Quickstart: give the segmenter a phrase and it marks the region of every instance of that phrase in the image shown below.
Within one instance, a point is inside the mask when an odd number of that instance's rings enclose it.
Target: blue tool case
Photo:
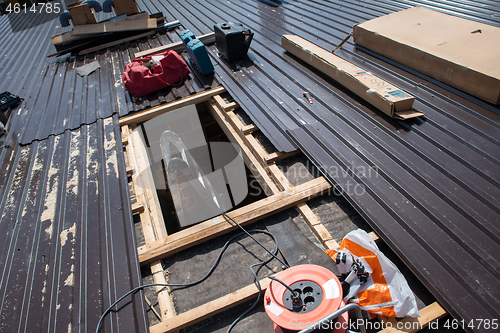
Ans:
[[[205,46],[200,40],[196,38],[192,32],[188,30],[184,30],[179,34],[188,53],[191,59],[196,65],[202,74],[206,75],[212,73],[214,69],[213,65],[210,59]]]

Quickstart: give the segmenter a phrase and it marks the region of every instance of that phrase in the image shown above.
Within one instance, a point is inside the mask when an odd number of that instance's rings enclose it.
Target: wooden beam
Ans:
[[[90,35],[78,35],[78,36],[73,34],[73,31],[70,31],[65,33],[57,35],[51,37],[51,41],[53,45],[56,45],[68,42],[81,38],[89,36]]]
[[[397,323],[397,322],[396,318],[392,317],[387,317],[379,315],[377,315],[377,318],[382,325],[382,326],[384,329],[390,327],[396,327]]]
[[[138,127],[131,132],[129,136],[130,145],[128,145],[133,147],[133,154],[129,155],[136,160],[130,163],[134,170],[133,178],[137,186],[144,196],[144,202],[151,220],[151,225],[154,231],[155,239],[150,239],[149,242],[153,242],[157,238],[161,238],[167,235],[166,229],[154,181],[150,164],[142,131]]]
[[[163,323],[160,323],[150,327],[150,333],[170,333],[187,327],[224,311],[254,298],[258,296],[258,290],[255,284],[251,284],[230,294],[224,296],[193,309],[180,314],[177,316]],[[262,293],[267,289],[271,281],[268,277],[260,281]]]
[[[140,30],[157,29],[157,19],[148,19],[143,20],[141,19],[132,20],[114,21],[109,21],[100,23],[92,24],[79,25],[74,27],[72,32],[74,36],[91,35],[95,34],[99,34],[111,32],[116,32],[131,31]]]
[[[370,237],[371,237],[373,241],[377,242],[381,241],[381,239],[376,233],[372,231],[373,232],[368,233]]]
[[[306,202],[296,204],[296,208],[322,245],[326,248],[330,249],[334,248],[338,248],[338,243],[336,242],[328,231],[307,204]],[[284,190],[289,191],[294,188],[288,180],[283,172],[279,167],[274,164],[267,166],[273,178],[280,187]]]
[[[282,171],[277,165],[273,164],[267,167],[272,178],[275,182],[281,189],[281,190],[288,191],[293,191],[294,187],[288,180],[285,175]]]
[[[133,204],[132,205],[132,214],[142,213],[144,211],[144,207],[142,203],[137,202]]]
[[[158,239],[166,237],[167,233],[161,210],[156,192],[156,189],[144,146],[144,140],[141,135],[142,134],[136,127],[131,133],[129,125],[122,126],[122,133],[130,133],[124,135],[131,141],[127,147],[127,151],[129,159],[129,163],[132,167],[133,171],[132,179],[137,198],[140,202],[140,206],[136,208],[140,214],[142,228],[146,245],[153,243]],[[174,305],[167,288],[155,287],[162,320],[170,319],[176,315]],[[155,283],[166,284],[167,280],[164,274],[162,265],[160,261],[154,261],[150,266]],[[144,250],[138,250],[139,255]],[[145,203],[147,209],[145,209],[143,202]],[[135,207],[131,207],[133,212]]]
[[[91,36],[96,34],[94,33],[83,34],[85,35],[75,33],[73,28],[73,30],[62,34],[56,35],[51,37],[51,41],[53,45],[56,45],[69,42],[81,38]],[[138,21],[136,20],[142,21],[146,21],[149,19],[149,15],[146,11],[129,17],[117,19],[113,21],[103,22],[104,23],[114,22],[114,24],[121,22]],[[57,55],[63,51],[56,53],[52,55]],[[84,29],[81,25],[78,29]],[[96,24],[101,24],[100,22]],[[126,22],[122,24],[127,24]],[[86,30],[90,28],[85,28]]]
[[[297,149],[298,150],[296,150],[289,152],[274,152],[263,157],[266,164],[270,164],[290,156],[297,154],[297,153],[301,151]]]
[[[160,315],[156,310],[154,307],[154,306],[144,294],[144,298],[148,306],[159,320],[161,321],[161,319],[162,319]]]
[[[294,192],[281,192],[230,212],[227,214],[241,225],[246,225],[254,222],[300,203],[311,199],[327,191],[331,186],[329,182],[323,177],[319,177],[294,188]],[[238,228],[233,223],[228,221],[222,216],[221,215],[166,237],[148,246],[148,252],[139,255],[140,264],[146,264],[159,259],[167,257],[173,254]]]
[[[83,50],[79,52],[79,55],[83,55],[103,49],[118,45],[124,43],[138,39],[152,35],[156,33],[155,29],[147,32],[133,36],[121,39],[107,43],[103,44]]]
[[[184,50],[184,46],[181,40],[180,42],[176,42],[151,49],[142,51],[137,53],[135,53],[135,58],[140,58],[149,55],[158,53],[163,52],[167,50],[173,50],[177,52],[183,51]],[[211,44],[215,42],[215,36],[214,32],[212,32],[207,34],[196,37],[205,45]]]
[[[234,102],[226,103],[222,98],[220,95],[217,95],[213,97],[216,103],[226,112],[231,110],[239,106],[238,103]]]
[[[169,320],[177,315],[176,314],[175,307],[172,300],[170,296],[170,292],[169,287],[155,286],[155,288],[161,313],[161,321]],[[167,284],[168,282],[165,275],[162,264],[160,260],[154,262],[150,265],[153,276],[154,283],[161,284]]]
[[[250,124],[242,127],[241,130],[242,134],[245,135],[257,130],[258,130],[258,127],[254,124]]]
[[[255,155],[263,166],[267,165],[264,158],[267,154],[267,153],[264,148],[257,140],[253,135],[252,133],[248,134],[244,136],[250,148],[251,148]]]
[[[234,109],[240,106],[239,105],[237,102],[231,102],[229,103],[228,103],[222,106],[225,112],[226,111],[232,110]]]
[[[157,116],[186,106],[203,102],[207,100],[211,97],[226,92],[225,87],[220,86],[177,100],[173,101],[169,103],[144,110],[131,115],[126,116],[122,117],[119,121],[120,125],[124,125],[137,123],[145,121],[153,118]]]
[[[378,333],[414,333],[425,327],[427,327],[430,323],[443,317],[448,314],[446,311],[439,303],[435,302],[418,311],[420,312],[420,317],[417,318],[409,317],[397,322],[396,326],[386,328]],[[402,329],[398,329],[399,326]]]
[[[243,139],[241,133],[234,124],[234,123],[238,121],[236,115],[232,112],[224,112],[218,105],[207,102],[206,105],[217,122],[231,142],[237,145],[241,148],[243,160],[256,179],[261,187],[268,196],[279,192],[279,190],[270,177],[265,169],[261,165]]]

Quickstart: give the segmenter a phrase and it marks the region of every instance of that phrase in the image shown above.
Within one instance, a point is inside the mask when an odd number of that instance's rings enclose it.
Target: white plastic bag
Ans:
[[[415,298],[404,277],[395,265],[380,251],[375,243],[364,230],[358,229],[347,234],[342,241],[339,250],[329,250],[325,252],[336,261],[340,274],[347,274],[345,281],[350,284],[349,294],[344,296],[344,301],[356,303],[364,310],[370,313],[391,317],[420,317]]]

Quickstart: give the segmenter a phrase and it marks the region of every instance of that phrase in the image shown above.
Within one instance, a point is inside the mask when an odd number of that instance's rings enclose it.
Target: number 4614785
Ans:
[[[6,12],[11,13],[18,13],[22,12],[27,13],[33,13],[37,14],[46,13],[50,14],[51,13],[60,13],[61,9],[60,3],[53,3],[47,2],[49,3],[39,3],[38,6],[34,4],[30,6],[26,4],[21,5],[18,3],[13,4],[9,3],[6,9]]]

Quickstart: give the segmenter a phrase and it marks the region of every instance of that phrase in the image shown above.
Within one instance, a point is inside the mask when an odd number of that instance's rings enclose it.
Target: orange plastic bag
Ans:
[[[340,274],[348,274],[345,280],[350,286],[349,293],[344,296],[344,301],[356,303],[364,310],[370,313],[390,317],[420,317],[415,298],[404,277],[395,265],[380,251],[375,243],[365,231],[358,229],[347,234],[342,241],[339,250],[329,250],[325,252],[336,261]]]

